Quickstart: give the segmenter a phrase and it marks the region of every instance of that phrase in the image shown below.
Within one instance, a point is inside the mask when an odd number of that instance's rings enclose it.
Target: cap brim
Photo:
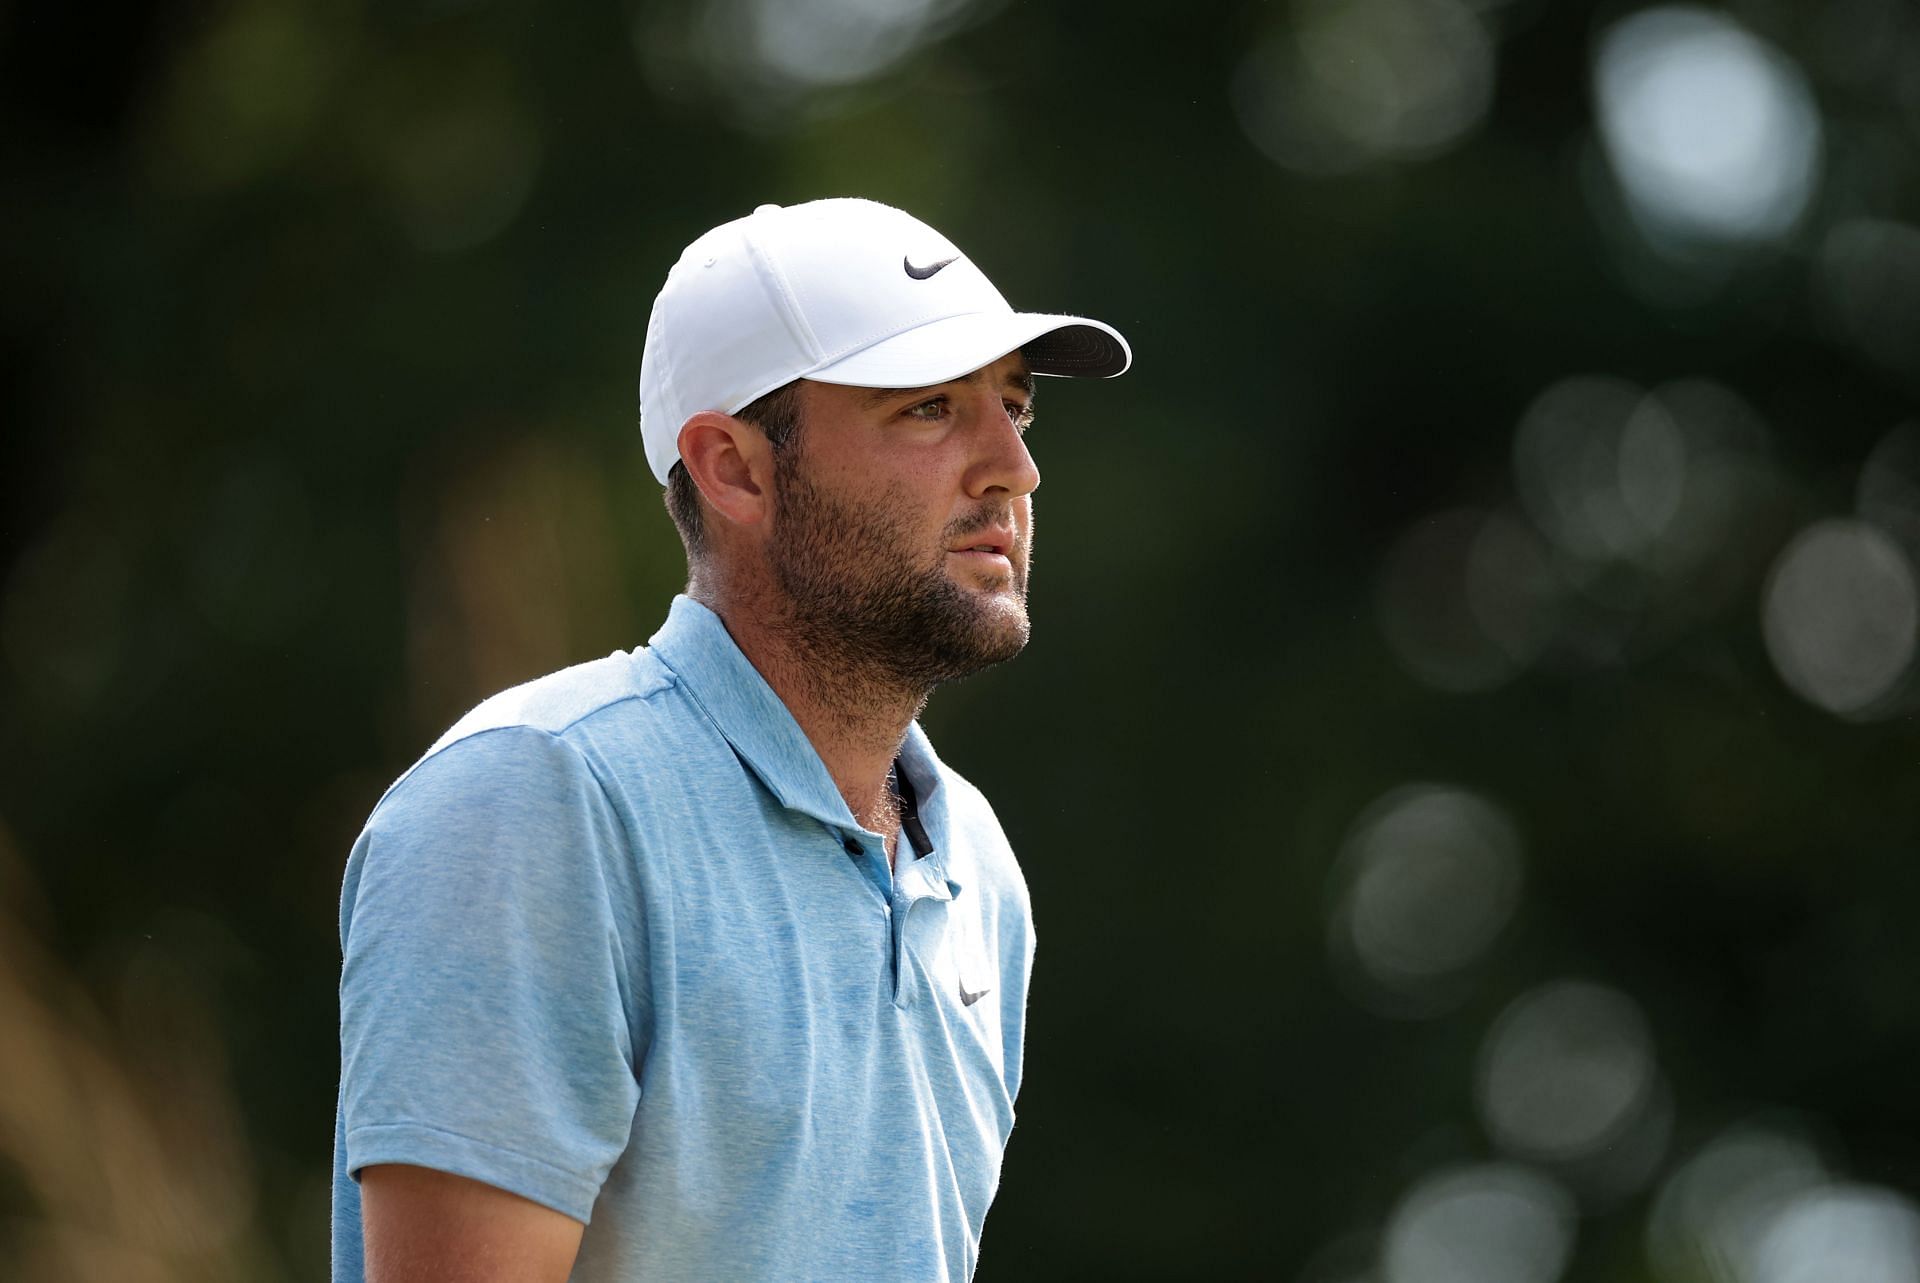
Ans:
[[[864,387],[920,387],[958,378],[1017,350],[1022,350],[1031,373],[1075,377],[1113,377],[1128,369],[1132,357],[1125,339],[1109,325],[1085,317],[1010,312],[967,314],[940,319],[879,341],[856,352],[806,372],[804,376],[817,381]]]

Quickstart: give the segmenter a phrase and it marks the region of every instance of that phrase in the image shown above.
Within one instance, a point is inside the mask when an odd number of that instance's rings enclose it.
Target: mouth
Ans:
[[[1010,555],[1015,545],[1015,534],[1010,527],[1003,525],[992,525],[954,535],[954,542],[949,545],[949,552],[985,552],[1003,555]]]
[[[1013,532],[1002,529],[991,529],[963,536],[964,541],[949,547],[948,554],[983,570],[1011,571],[1012,555],[1015,545]]]

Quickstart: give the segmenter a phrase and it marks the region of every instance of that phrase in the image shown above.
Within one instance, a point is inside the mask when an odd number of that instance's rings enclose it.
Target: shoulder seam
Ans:
[[[549,729],[523,720],[477,727],[444,742],[435,744],[402,771],[384,790],[372,811],[377,812],[394,792],[429,762],[457,746],[488,735],[513,731],[525,731],[557,742],[579,761],[604,794],[608,793],[607,785],[585,754],[565,736],[567,732],[599,713],[633,700],[643,700],[672,684],[666,683],[655,691],[628,694],[596,706],[557,729]]]
[[[557,736],[563,736],[575,727],[599,714],[628,702],[637,701],[645,702],[671,685],[671,682],[666,682],[652,690],[641,692],[632,692],[602,703],[582,713],[564,725],[547,733]]]
[[[444,743],[438,743],[418,760],[423,762],[454,745],[488,732],[515,729],[527,729],[557,738],[562,737],[577,726],[606,711],[634,701],[645,702],[659,694],[678,685],[678,677],[669,671],[651,690],[628,692],[616,698],[604,701],[582,712],[558,728],[548,728],[523,719],[478,727]]]

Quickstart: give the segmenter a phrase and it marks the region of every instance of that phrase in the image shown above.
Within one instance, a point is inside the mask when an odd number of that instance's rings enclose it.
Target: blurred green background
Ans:
[[[1312,0],[1175,5],[1034,0],[649,0],[559,8],[498,0],[212,0],[99,7],[19,0],[0,6],[0,752],[0,1274],[24,1280],[321,1280],[334,1097],[337,884],[350,841],[381,789],[465,708],[500,687],[647,639],[684,572],[636,433],[635,383],[649,301],[686,240],[763,202],[856,193],[904,205],[956,239],[1019,306],[1098,315],[1129,335],[1138,364],[1116,384],[1047,383],[1032,444],[1044,476],[1033,646],[1018,662],[937,694],[926,719],[944,754],[992,796],[1030,877],[1041,937],[1021,1118],[983,1246],[982,1279],[1276,1279],[1315,1283],[1908,1283],[1920,1277],[1920,844],[1916,557],[1920,557],[1920,15],[1907,0],[1753,1],[1709,8],[1534,0]]]

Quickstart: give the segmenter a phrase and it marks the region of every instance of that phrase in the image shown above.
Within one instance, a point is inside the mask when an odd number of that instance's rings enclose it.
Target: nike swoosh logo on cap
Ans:
[[[916,267],[911,261],[910,257],[903,257],[903,266],[906,273],[909,277],[918,280],[928,279],[945,267],[957,261],[958,255],[923,267]]]
[[[974,1004],[991,991],[990,987],[974,992],[968,992],[962,984],[960,988],[960,995],[963,1005],[970,1006]]]

